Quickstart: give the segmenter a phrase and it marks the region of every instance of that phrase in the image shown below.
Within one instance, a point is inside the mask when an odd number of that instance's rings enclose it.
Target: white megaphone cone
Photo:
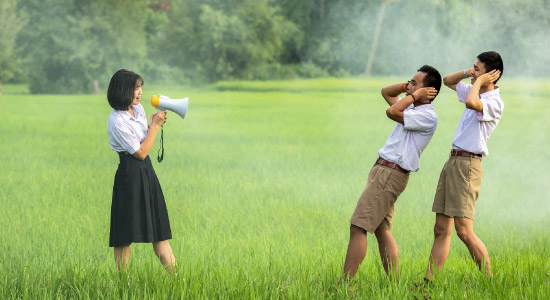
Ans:
[[[169,110],[175,112],[183,118],[185,118],[186,113],[188,108],[189,99],[188,97],[181,99],[172,99],[166,96],[159,94],[151,96],[151,104],[160,111],[161,110]]]

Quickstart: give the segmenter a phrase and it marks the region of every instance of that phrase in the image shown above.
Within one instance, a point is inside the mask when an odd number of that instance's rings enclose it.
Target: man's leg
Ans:
[[[483,268],[488,275],[491,275],[491,271],[490,260],[488,252],[486,247],[482,241],[476,236],[473,230],[473,220],[466,218],[455,218],[455,226],[457,234],[467,247],[472,257],[478,266],[480,270]]]
[[[344,267],[344,273],[347,278],[353,278],[355,275],[366,254],[367,244],[367,238],[366,231],[363,229],[354,225],[350,225],[350,238],[346,257]]]
[[[437,213],[436,216],[436,220],[434,228],[434,241],[431,252],[428,267],[425,278],[429,280],[432,278],[434,265],[436,266],[438,272],[441,270],[448,256],[450,248],[452,230],[453,226],[453,218],[445,215]]]
[[[378,242],[380,255],[386,274],[390,277],[390,271],[394,271],[396,276],[397,274],[399,264],[398,247],[396,242],[392,234],[391,230],[379,228],[375,232],[376,237]]]

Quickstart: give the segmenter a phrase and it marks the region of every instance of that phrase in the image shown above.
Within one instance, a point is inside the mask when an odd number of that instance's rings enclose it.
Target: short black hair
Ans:
[[[425,65],[423,66],[416,71],[418,72],[422,72],[426,73],[425,77],[423,79],[423,87],[432,87],[436,89],[438,94],[441,88],[442,80],[441,76],[438,70],[433,67],[428,65]],[[435,96],[434,99],[430,100],[431,101],[435,100]]]
[[[141,76],[131,71],[125,69],[121,69],[116,72],[111,78],[107,93],[107,98],[110,105],[113,109],[118,110],[122,110],[126,111],[131,104],[133,100],[134,96],[134,90],[138,85],[143,86],[144,82]]]
[[[495,85],[503,74],[503,62],[501,57],[500,54],[494,51],[488,51],[482,53],[477,56],[477,59],[484,64],[486,72],[487,73],[495,69],[500,71],[501,72],[498,79],[494,81]]]

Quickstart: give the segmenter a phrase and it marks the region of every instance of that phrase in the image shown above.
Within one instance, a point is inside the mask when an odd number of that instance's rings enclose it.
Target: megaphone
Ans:
[[[151,96],[151,103],[156,109],[161,110],[169,110],[174,112],[183,118],[185,118],[186,113],[188,109],[189,98],[188,97],[181,99],[172,99],[166,96],[159,94]]]

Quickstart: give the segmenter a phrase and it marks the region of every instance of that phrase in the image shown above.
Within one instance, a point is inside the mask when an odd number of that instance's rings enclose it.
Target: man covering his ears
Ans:
[[[439,273],[449,254],[453,224],[459,237],[467,247],[472,257],[480,269],[483,268],[487,274],[491,275],[491,269],[489,255],[487,249],[483,243],[475,234],[473,228],[476,201],[481,187],[482,171],[482,158],[489,155],[487,141],[501,119],[504,105],[499,93],[499,88],[495,85],[503,71],[503,63],[499,53],[492,51],[479,54],[473,68],[458,71],[449,75],[444,78],[444,85],[456,91],[459,101],[466,105],[454,136],[450,155],[441,172],[432,209],[437,214],[434,229],[434,241],[425,278],[426,281],[432,278],[435,267]],[[462,80],[471,77],[471,84],[462,82]]]
[[[378,241],[380,254],[384,268],[387,274],[398,269],[398,248],[391,232],[392,218],[396,200],[406,187],[410,172],[417,172],[420,166],[419,159],[422,152],[428,144],[436,129],[438,119],[431,102],[436,97],[441,86],[441,76],[435,68],[426,65],[421,67],[408,83],[399,83],[385,87],[381,91],[384,99],[390,106],[386,111],[387,116],[397,123],[383,148],[379,150],[378,156],[369,174],[366,186],[358,201],[350,222],[350,238],[344,268],[344,275],[350,278],[354,276],[365,256],[367,247],[367,232],[374,233]],[[407,93],[404,98],[397,98],[403,93]]]

